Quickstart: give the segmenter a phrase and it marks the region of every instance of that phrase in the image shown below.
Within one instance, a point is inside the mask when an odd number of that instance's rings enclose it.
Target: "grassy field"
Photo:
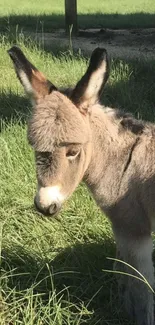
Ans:
[[[155,4],[154,0],[146,0],[148,1],[140,0],[122,0],[118,1],[106,0],[99,0],[95,1],[91,0],[87,1],[79,0],[77,1],[78,7],[78,16],[79,26],[82,28],[94,27],[105,28],[118,28],[155,27]],[[0,29],[4,32],[15,32],[15,30],[21,31],[41,31],[50,32],[57,28],[64,27],[64,0],[48,0],[44,2],[40,0],[36,1],[28,0],[1,0],[0,13]]]
[[[69,86],[74,84],[84,72],[87,64],[87,58],[67,52],[59,53],[55,56],[48,50],[36,45],[22,35],[16,39],[12,35],[22,31],[51,31],[54,27],[64,27],[63,5],[64,1],[60,0],[46,1],[43,5],[43,1],[1,0],[0,13],[0,69],[1,73],[0,82],[0,265],[1,269],[0,278],[0,325],[130,325],[123,312],[118,300],[116,279],[113,275],[104,271],[106,269],[112,270],[112,262],[106,257],[115,257],[115,245],[110,224],[107,219],[99,210],[84,185],[80,185],[69,201],[65,205],[58,219],[50,219],[38,216],[33,206],[33,200],[36,183],[33,153],[27,142],[26,135],[26,120],[29,115],[31,107],[16,76],[11,62],[6,51],[11,47],[10,39],[20,45],[31,61],[50,79],[58,86]],[[133,113],[136,117],[155,122],[155,61],[146,62],[134,61],[127,62],[115,60],[111,64],[111,76],[102,98],[103,104],[122,108]],[[79,0],[78,3],[79,21],[81,27],[149,27],[154,26],[155,4],[153,0],[143,1],[105,1],[99,0],[95,2]]]
[[[1,254],[0,299],[0,325],[81,325],[85,324],[94,325],[121,325],[130,324],[118,303],[116,279],[110,274],[102,270],[107,269],[112,269],[112,262],[105,257],[115,257],[115,247],[111,227],[107,219],[101,214],[84,185],[80,186],[69,201],[65,205],[58,220],[39,217],[33,207],[33,198],[35,191],[35,174],[33,153],[26,140],[26,120],[31,108],[24,96],[22,88],[17,79],[11,63],[6,51],[12,45],[3,37],[0,44],[0,67],[1,71],[0,86],[0,114],[1,118],[0,149],[0,240]],[[142,117],[148,120],[155,121],[155,62],[133,62],[113,61],[111,69],[111,76],[102,99],[105,104],[120,107],[133,112],[136,117]],[[72,55],[68,53],[62,53],[56,57],[32,44],[28,41],[24,43],[17,41],[33,63],[37,66],[58,86],[68,86],[75,83],[86,69],[87,58]]]

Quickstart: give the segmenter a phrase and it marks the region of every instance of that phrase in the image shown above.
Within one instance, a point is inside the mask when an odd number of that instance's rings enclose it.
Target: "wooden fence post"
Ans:
[[[65,20],[66,32],[68,33],[72,27],[72,33],[75,34],[76,34],[78,30],[77,19],[77,0],[65,0]]]

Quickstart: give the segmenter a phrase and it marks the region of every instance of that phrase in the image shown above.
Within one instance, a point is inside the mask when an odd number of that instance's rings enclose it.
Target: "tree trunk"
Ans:
[[[71,30],[73,34],[77,34],[78,29],[77,22],[77,0],[65,0],[65,21],[66,31],[68,34]]]

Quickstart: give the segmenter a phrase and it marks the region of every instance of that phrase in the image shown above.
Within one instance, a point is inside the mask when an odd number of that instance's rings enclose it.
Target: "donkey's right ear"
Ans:
[[[48,80],[46,79],[44,75],[31,64],[27,59],[21,50],[17,46],[13,46],[8,52],[13,62],[17,75],[25,90],[27,94],[31,96],[31,99],[36,100],[39,98],[43,97],[48,94],[50,94],[53,90],[57,90],[55,86]]]
[[[108,78],[109,74],[109,62],[106,50],[102,48],[96,48],[93,52],[90,59],[89,65],[86,72],[81,79],[77,84],[73,90],[71,95],[71,99],[74,103],[80,110],[83,114],[86,114],[89,109],[89,107],[96,103],[99,99],[103,90],[105,84]]]

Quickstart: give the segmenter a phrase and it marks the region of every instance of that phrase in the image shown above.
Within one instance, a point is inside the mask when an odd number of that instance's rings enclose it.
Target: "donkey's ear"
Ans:
[[[27,94],[31,96],[32,98],[36,100],[50,93],[54,90],[56,90],[56,88],[50,81],[46,79],[44,75],[33,66],[27,59],[21,50],[17,46],[13,46],[8,52],[14,64],[15,70],[19,79],[23,86]]]
[[[103,90],[103,88],[108,78],[109,74],[109,64],[106,50],[101,48],[96,48],[93,52],[91,56],[88,68],[86,72],[81,79],[77,84],[73,90],[72,94],[71,95],[71,99],[74,103],[80,110],[82,113],[86,114],[90,106],[94,104],[98,101],[101,94]]]

